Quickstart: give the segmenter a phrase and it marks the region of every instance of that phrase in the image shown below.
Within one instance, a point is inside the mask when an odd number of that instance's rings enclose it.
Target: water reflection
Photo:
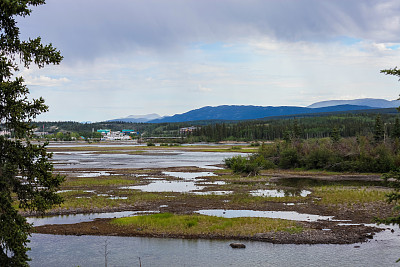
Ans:
[[[88,177],[86,178],[96,177],[112,175],[117,175],[115,174],[111,174],[110,172],[102,171],[99,171],[95,172],[81,172],[75,177]]]
[[[250,193],[252,196],[271,197],[291,197],[298,196],[305,197],[310,194],[311,194],[311,192],[307,190],[298,190],[294,189],[288,190],[281,189],[275,190],[277,189],[269,190],[265,190],[262,189],[258,190],[250,191]]]
[[[171,176],[184,179],[187,180],[191,180],[201,177],[217,176],[214,173],[210,172],[170,172],[166,171],[162,173],[169,176]]]
[[[82,152],[55,153],[53,159],[56,169],[71,168],[99,168],[103,169],[128,168],[158,168],[179,167],[196,166],[194,167],[213,169],[221,169],[212,165],[222,164],[224,159],[230,157],[238,155],[245,155],[242,153],[215,152],[206,152],[174,151],[170,151],[166,152],[161,150],[159,151],[152,151],[152,154],[107,154],[94,154]]]
[[[200,195],[224,195],[231,194],[234,192],[232,191],[194,191],[196,192],[191,192],[191,194]]]
[[[140,190],[146,192],[178,192],[182,193],[189,192],[195,190],[203,190],[205,186],[199,186],[194,183],[195,182],[179,181],[170,181],[160,180],[151,183],[147,185],[135,186],[124,186],[119,188],[122,189]]]
[[[33,223],[34,226],[39,226],[49,224],[73,224],[83,222],[93,221],[94,219],[101,218],[118,218],[131,216],[146,213],[144,214],[150,213],[154,213],[158,211],[122,211],[120,212],[115,212],[97,213],[83,214],[63,215],[55,216],[33,217],[27,217],[28,223]]]
[[[369,242],[356,244],[344,245],[307,245],[285,244],[273,244],[262,242],[230,240],[194,240],[128,237],[80,236],[65,236],[33,234],[29,246],[32,250],[27,253],[33,259],[30,263],[31,267],[54,266],[104,266],[104,245],[107,240],[109,253],[108,260],[109,266],[139,266],[139,256],[143,266],[327,266],[394,266],[399,256],[400,239],[397,233],[399,231],[397,227],[394,234],[387,230],[376,234],[373,241]],[[229,247],[230,242],[243,242],[247,245],[245,250],[235,250]]]

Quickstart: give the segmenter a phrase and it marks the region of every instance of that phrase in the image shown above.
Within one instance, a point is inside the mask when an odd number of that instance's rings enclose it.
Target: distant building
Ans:
[[[191,127],[187,127],[181,128],[179,130],[180,134],[185,134],[190,133],[197,129],[198,129],[198,127],[192,126]]]
[[[129,131],[112,131],[108,129],[100,129],[96,131],[102,134],[102,140],[109,140],[107,141],[116,140],[129,140],[132,138],[126,133]],[[129,132],[131,132],[130,129]]]
[[[111,132],[111,130],[109,129],[100,129],[96,131],[102,134],[106,134]]]
[[[136,132],[134,130],[124,129],[123,128],[122,133],[129,135],[130,134],[136,134]]]

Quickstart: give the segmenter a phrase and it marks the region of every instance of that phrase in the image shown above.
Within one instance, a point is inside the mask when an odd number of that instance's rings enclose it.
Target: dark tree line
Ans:
[[[395,136],[400,137],[400,124],[397,115],[387,114],[378,115],[376,114],[344,114],[340,115],[319,117],[296,118],[275,120],[255,121],[247,121],[235,123],[223,123],[211,124],[203,126],[194,131],[191,135],[194,140],[203,141],[243,140],[241,141],[267,140],[301,138],[299,139],[322,138],[331,137],[333,132],[342,137],[353,137],[361,135],[376,135],[377,140],[382,138]]]

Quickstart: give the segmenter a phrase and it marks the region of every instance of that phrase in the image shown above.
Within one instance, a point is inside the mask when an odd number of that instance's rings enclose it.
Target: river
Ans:
[[[228,245],[235,240],[196,240],[174,239],[148,238],[136,237],[72,236],[33,234],[31,238],[29,255],[32,259],[30,266],[105,266],[105,245],[107,245],[107,258],[108,266],[140,266],[169,266],[394,266],[396,261],[400,256],[400,228],[395,228],[394,234],[389,230],[376,234],[373,239],[366,243],[347,245],[316,245],[272,244],[263,242],[245,241],[246,249],[233,249]],[[235,155],[231,153],[220,153],[171,151],[157,153],[157,155],[99,154],[93,154],[82,152],[54,153],[55,167],[60,170],[66,168],[107,168],[111,169],[120,168],[161,168],[181,166],[194,166],[209,168],[216,164],[220,164],[225,157]]]
[[[229,245],[233,240],[218,241],[214,240],[194,240],[127,237],[81,236],[69,236],[32,234],[29,255],[32,259],[31,266],[104,266],[105,260],[104,256],[105,246],[107,242],[108,266],[139,266],[139,256],[142,266],[343,266],[395,266],[395,262],[400,256],[400,247],[399,228],[393,234],[388,230],[377,234],[374,239],[366,243],[347,245],[315,245],[273,244],[261,242],[243,242],[247,245],[245,249],[232,249]]]

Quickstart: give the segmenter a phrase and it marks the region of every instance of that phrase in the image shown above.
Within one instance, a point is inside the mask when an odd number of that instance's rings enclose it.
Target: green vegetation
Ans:
[[[293,169],[298,168],[306,170],[322,170],[340,172],[358,172],[383,173],[400,167],[400,144],[398,139],[394,139],[384,141],[376,138],[361,136],[356,138],[342,138],[336,141],[329,138],[320,139],[298,140],[287,142],[277,142],[273,144],[264,144],[259,148],[258,152],[246,157],[235,157],[226,159],[225,164],[235,172],[238,173],[257,174],[260,170],[277,168],[286,169]]]
[[[59,176],[53,176],[51,172],[53,168],[49,161],[50,155],[46,153],[45,146],[32,144],[28,141],[23,143],[22,139],[31,137],[33,132],[30,125],[37,115],[48,110],[43,98],[32,99],[22,77],[17,76],[24,72],[19,72],[19,67],[28,68],[31,64],[41,68],[49,64],[59,64],[62,59],[61,54],[51,44],[47,45],[42,44],[40,37],[25,41],[20,39],[20,30],[17,26],[17,19],[31,15],[30,7],[44,4],[44,0],[32,0],[28,1],[2,1],[0,13],[0,108],[0,131],[8,130],[14,139],[9,139],[4,136],[0,136],[0,252],[0,266],[28,266],[29,259],[27,253],[29,249],[27,246],[29,233],[31,227],[15,208],[14,203],[19,202],[19,209],[42,212],[62,202],[62,198],[55,193],[63,178]]]
[[[224,141],[263,141],[280,139],[281,140],[286,140],[320,138],[330,137],[335,131],[335,138],[373,135],[376,131],[375,127],[377,114],[380,113],[380,121],[382,123],[385,136],[393,136],[396,131],[400,131],[400,127],[395,128],[395,123],[397,116],[395,108],[375,111],[372,110],[367,113],[322,114],[318,116],[308,117],[304,115],[294,118],[290,116],[275,119],[271,118],[266,118],[262,120],[256,120],[235,122],[217,123],[211,123],[200,127],[189,135],[187,140],[192,142],[199,141],[213,142]],[[378,130],[382,130],[381,126]]]
[[[352,188],[340,186],[324,186],[312,188],[314,189],[313,195],[320,198],[319,203],[327,205],[334,204],[359,204],[375,202],[381,201],[385,201],[385,196],[388,191],[386,190],[371,189],[364,187],[356,188]]]
[[[400,205],[399,207],[398,203],[400,199],[400,168],[393,170],[383,175],[383,179],[385,184],[394,189],[393,190],[392,192],[386,194],[386,200],[388,203],[392,203],[396,204],[395,208],[393,208],[397,211],[400,210]],[[391,224],[400,224],[400,215],[383,219],[377,219],[380,223]]]
[[[28,141],[24,142],[22,140],[33,136],[31,124],[37,115],[48,110],[43,98],[32,99],[22,77],[18,77],[23,71],[19,72],[19,67],[28,68],[31,64],[41,68],[49,64],[59,64],[62,59],[61,54],[51,44],[47,45],[42,44],[40,37],[25,41],[20,39],[20,31],[16,21],[31,14],[30,7],[44,4],[44,0],[32,0],[28,1],[2,1],[0,7],[0,131],[8,130],[14,139],[9,139],[4,136],[0,136],[0,252],[0,266],[28,266],[29,259],[27,253],[29,249],[27,246],[29,233],[31,227],[23,216],[17,213],[13,202],[19,202],[19,209],[42,212],[62,202],[62,198],[55,193],[64,178],[52,175],[52,166],[49,161],[50,156],[46,151],[45,146],[32,144]]]
[[[114,176],[107,176],[92,178],[94,177],[85,177],[73,178],[69,178],[63,183],[63,187],[81,187],[102,186],[123,185],[134,185],[138,183],[138,181],[134,179],[128,179],[124,176],[116,176],[112,175]]]
[[[146,234],[197,235],[207,235],[211,234],[223,237],[236,236],[251,236],[259,233],[285,231],[293,233],[300,232],[304,229],[295,222],[286,220],[265,218],[224,218],[211,216],[197,215],[176,215],[169,213],[162,213],[160,214],[146,215],[113,219],[111,223],[124,227],[139,229],[140,233]]]
[[[131,205],[142,202],[160,201],[165,199],[165,195],[161,194],[153,193],[148,193],[140,192],[129,190],[119,192],[115,192],[111,195],[100,195],[82,190],[75,190],[71,191],[60,193],[65,199],[64,203],[58,208],[55,210],[62,209],[60,210],[71,209],[79,209],[89,211],[96,208],[100,209]],[[119,198],[118,197],[126,197],[126,199]],[[113,198],[112,196],[113,196],[118,198]]]

